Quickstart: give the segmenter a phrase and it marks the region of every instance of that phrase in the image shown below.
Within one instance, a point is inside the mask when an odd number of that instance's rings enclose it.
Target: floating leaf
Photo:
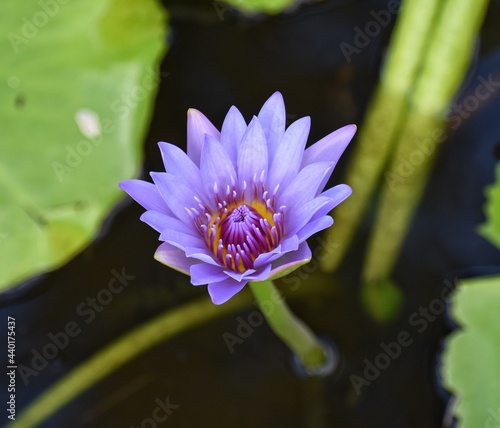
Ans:
[[[500,164],[498,164],[496,170],[496,182],[493,184],[487,187],[486,191],[487,201],[485,207],[486,222],[480,227],[480,234],[500,249]]]
[[[455,410],[455,414],[459,421],[458,428],[496,427],[500,425],[500,385],[497,380],[500,379],[500,276],[486,278],[472,279],[463,282],[452,297],[452,316],[459,323],[460,329],[449,336],[446,340],[446,350],[443,357],[443,373],[445,386],[458,397],[458,401]]]
[[[165,13],[156,1],[106,0],[48,0],[37,2],[3,2],[0,8],[0,23],[4,36],[0,41],[0,111],[2,135],[0,150],[0,289],[8,287],[33,275],[59,266],[87,245],[97,232],[105,215],[123,194],[116,185],[119,181],[137,174],[140,165],[141,145],[159,80],[156,64],[165,50]]]

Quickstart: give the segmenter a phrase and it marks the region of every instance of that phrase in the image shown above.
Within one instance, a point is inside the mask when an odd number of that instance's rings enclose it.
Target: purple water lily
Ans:
[[[285,108],[282,95],[277,91],[265,102],[258,115],[247,125],[238,108],[231,107],[219,132],[202,113],[194,109],[188,111],[187,155],[174,145],[161,141],[159,145],[167,173],[151,172],[154,184],[138,180],[126,180],[119,186],[147,210],[140,218],[160,233],[161,244],[154,255],[157,260],[190,276],[192,285],[208,285],[208,291],[214,304],[224,303],[238,292],[250,281],[260,281],[279,278],[311,260],[311,251],[306,241],[311,235],[332,225],[334,220],[326,214],[351,194],[350,186],[341,184],[322,192],[339,158],[356,131],[355,125],[348,125],[328,135],[304,151],[311,123],[309,117],[300,118],[285,129]]]

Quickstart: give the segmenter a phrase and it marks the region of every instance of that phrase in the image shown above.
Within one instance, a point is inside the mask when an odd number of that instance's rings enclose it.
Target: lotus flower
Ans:
[[[208,284],[208,291],[214,304],[224,303],[238,292],[250,281],[261,281],[278,278],[294,270],[311,259],[311,251],[306,241],[311,235],[332,225],[334,220],[326,214],[351,194],[350,186],[342,184],[323,191],[339,158],[356,131],[356,125],[348,125],[328,135],[305,150],[310,126],[310,117],[300,118],[285,129],[286,114],[282,95],[277,91],[265,103],[258,114],[248,125],[237,108],[231,107],[223,123],[221,132],[200,112],[194,109],[188,110],[187,139],[187,154],[174,145],[161,141],[159,145],[166,171],[150,173],[155,184],[139,180],[125,180],[119,186],[147,210],[140,218],[160,233],[161,244],[154,255],[159,262],[191,276],[191,283],[196,286]]]

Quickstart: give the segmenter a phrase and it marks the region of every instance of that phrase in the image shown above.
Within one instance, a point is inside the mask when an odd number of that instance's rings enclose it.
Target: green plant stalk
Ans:
[[[376,217],[368,245],[367,254],[362,272],[362,281],[372,285],[388,278],[397,259],[402,244],[411,220],[412,214],[422,196],[438,147],[442,140],[439,136],[444,134],[442,127],[442,120],[437,120],[424,116],[418,116],[414,114],[408,122],[401,136],[402,143],[398,145],[391,167],[385,174],[385,182],[382,188]],[[412,166],[413,159],[418,159],[422,161],[419,165]],[[424,152],[422,149],[422,141],[426,141]]]
[[[487,7],[487,0],[447,0],[441,15],[438,26],[414,92],[411,97],[409,114],[387,173],[376,216],[375,224],[369,244],[368,252],[362,275],[365,282],[377,282],[389,276],[396,261],[414,211],[420,200],[428,180],[431,167],[438,151],[436,147],[443,139],[435,136],[439,133],[444,136],[444,116],[447,108],[460,85],[467,71],[476,38]],[[411,165],[413,171],[405,177],[400,176],[404,164]]]
[[[323,271],[332,272],[339,266],[348,249],[354,235],[362,219],[379,179],[391,150],[391,144],[405,114],[406,104],[403,96],[392,94],[381,85],[377,90],[365,122],[362,127],[344,179],[353,189],[352,195],[334,210],[335,227],[329,229],[325,232],[327,251],[331,256],[321,261],[321,267]]]
[[[326,242],[334,256],[322,261],[321,266],[324,271],[332,271],[336,269],[345,255],[353,236],[361,221],[366,208],[383,172],[384,166],[387,162],[394,142],[407,114],[407,102],[409,94],[412,89],[427,46],[432,36],[432,25],[438,15],[441,4],[440,0],[407,0],[402,3],[399,19],[396,24],[382,78],[369,108],[367,118],[361,129],[355,150],[349,163],[345,180],[353,189],[352,196],[335,210],[335,222],[339,226],[326,231]]]
[[[443,0],[403,0],[397,21],[391,39],[386,63],[381,78],[381,84],[391,92],[406,97],[414,87],[416,78],[422,67],[422,60],[426,55],[428,47],[434,42],[434,33],[435,23],[439,18],[443,5]]]
[[[47,390],[17,416],[15,421],[7,426],[11,427],[27,428],[39,426],[43,422],[78,395],[117,369],[144,352],[162,342],[212,319],[228,315],[250,305],[251,299],[249,294],[243,293],[221,306],[216,306],[207,298],[187,304],[175,309],[171,309],[128,333],[81,364]]]
[[[488,0],[446,0],[433,40],[425,59],[425,63],[410,102],[418,112],[433,117],[443,117],[445,111],[461,85],[469,67],[471,57],[488,5]]]
[[[281,295],[275,287],[272,281],[249,282],[250,287],[259,307],[266,318],[271,328],[276,334],[300,360],[306,369],[314,369],[323,366],[326,361],[326,354],[324,348],[311,330],[299,319],[292,313]]]

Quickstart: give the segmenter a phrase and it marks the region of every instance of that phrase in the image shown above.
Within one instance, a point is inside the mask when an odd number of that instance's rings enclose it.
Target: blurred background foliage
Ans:
[[[166,52],[166,13],[155,0],[140,2],[111,0],[86,2],[85,1],[4,2],[0,7],[0,25],[3,35],[0,41],[0,97],[3,101],[0,107],[2,138],[0,153],[0,258],[3,262],[0,271],[0,289],[15,285],[31,276],[60,266],[87,246],[101,229],[104,218],[123,196],[115,183],[139,173],[141,165],[141,147],[150,117],[159,80],[158,61]]]

